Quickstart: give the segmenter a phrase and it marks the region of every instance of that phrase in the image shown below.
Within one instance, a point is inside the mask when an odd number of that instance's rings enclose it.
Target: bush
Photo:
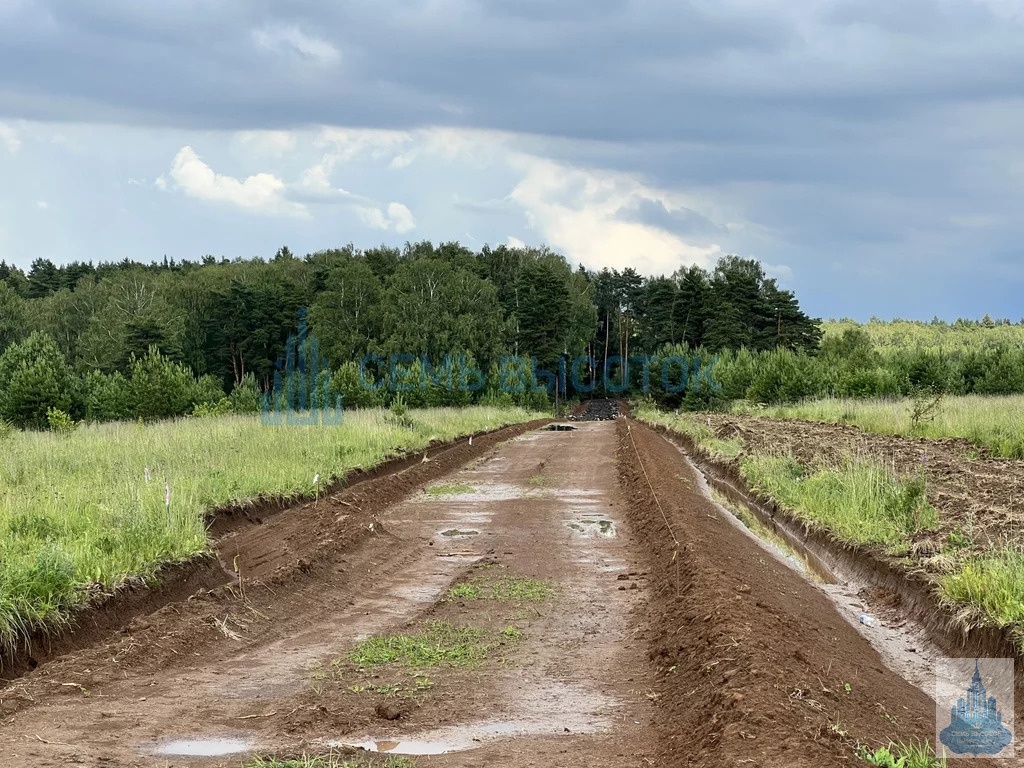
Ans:
[[[236,383],[229,397],[231,408],[237,413],[260,413],[263,401],[263,395],[252,374],[246,374],[241,381]]]
[[[78,403],[79,391],[76,380],[54,340],[46,334],[36,332],[23,342],[11,345],[0,357],[0,417],[18,426],[44,429],[48,426],[47,413],[52,407],[68,413],[73,413]]]
[[[91,421],[126,420],[133,417],[133,408],[129,383],[119,371],[110,376],[94,370],[86,376],[83,385],[86,418]]]
[[[140,360],[132,356],[131,367],[130,395],[134,415],[145,420],[155,420],[185,415],[192,405],[192,395],[196,387],[196,382],[190,371],[183,366],[170,360],[161,353],[155,347],[151,347],[148,354]]]
[[[70,415],[65,412],[55,408],[50,408],[47,412],[47,419],[50,430],[62,435],[68,435],[75,431],[78,424]]]

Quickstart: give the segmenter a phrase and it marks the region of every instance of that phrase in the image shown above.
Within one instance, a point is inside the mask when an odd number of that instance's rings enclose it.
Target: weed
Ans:
[[[772,497],[806,521],[822,526],[846,541],[864,544],[878,544],[896,548],[906,545],[910,536],[919,531],[935,529],[938,513],[927,503],[923,477],[900,481],[880,464],[863,459],[849,459],[839,466],[819,469],[811,473],[792,458],[759,456],[745,458],[741,464],[741,473],[754,489]]]
[[[541,474],[530,476],[529,483],[531,485],[541,487],[550,487],[553,483],[553,479],[547,475]]]
[[[943,768],[946,764],[945,759],[935,757],[930,745],[927,740],[922,743],[915,740],[908,744],[901,742],[891,743],[886,747],[882,747],[872,751],[862,746],[858,750],[857,757],[869,765],[885,768]]]
[[[486,657],[489,647],[484,630],[468,627],[456,627],[447,622],[437,621],[429,623],[423,633],[415,635],[397,635],[373,637],[358,644],[349,657],[352,662],[362,667],[398,664],[415,668],[434,667],[470,667],[479,663]]]
[[[508,626],[500,632],[500,636],[503,643],[511,645],[520,642],[525,636],[523,632],[516,627],[512,626]]]
[[[449,590],[449,599],[452,600],[460,599],[465,600],[474,600],[481,599],[484,595],[484,590],[476,580],[467,582],[456,585]]]
[[[548,582],[527,577],[505,575],[495,578],[477,577],[457,585],[449,590],[449,599],[478,600],[494,600],[502,602],[539,602],[545,600],[551,595],[552,587]]]
[[[950,601],[971,606],[996,625],[1001,627],[1024,624],[1024,579],[1020,578],[1024,570],[1024,549],[1005,547],[990,553],[971,557],[959,563],[958,571],[941,577],[940,586],[943,593]]]

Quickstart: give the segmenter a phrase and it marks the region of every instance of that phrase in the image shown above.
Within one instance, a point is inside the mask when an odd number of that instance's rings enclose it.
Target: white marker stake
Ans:
[[[152,479],[151,470],[147,465],[144,469],[144,474],[146,483],[149,484]]]
[[[168,482],[165,480],[165,507],[167,512],[168,520],[169,526],[171,522],[170,510],[171,500],[171,490]]]

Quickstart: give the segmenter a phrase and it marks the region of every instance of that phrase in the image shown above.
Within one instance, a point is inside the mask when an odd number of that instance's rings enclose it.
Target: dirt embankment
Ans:
[[[887,669],[866,640],[839,615],[826,595],[758,546],[751,538],[723,519],[711,501],[696,491],[697,477],[676,448],[653,430],[634,421],[619,422],[619,479],[630,496],[634,530],[650,547],[652,657],[658,668],[663,765],[756,765],[819,766],[852,763],[856,740],[876,745],[892,739],[934,738],[934,705],[929,697]]]

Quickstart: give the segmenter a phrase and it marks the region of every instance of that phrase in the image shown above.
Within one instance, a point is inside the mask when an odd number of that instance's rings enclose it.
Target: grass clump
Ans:
[[[649,403],[643,403],[634,410],[633,415],[639,420],[650,424],[662,426],[689,437],[700,447],[714,458],[720,460],[730,460],[739,457],[745,447],[741,437],[726,439],[719,438],[711,427],[701,420],[699,415],[684,413],[678,414],[661,410]]]
[[[998,627],[1024,626],[1024,549],[1006,547],[989,554],[970,557],[959,563],[956,571],[941,577],[940,587],[944,595],[953,602],[968,606]],[[1024,650],[1024,640],[1020,643]]]
[[[546,600],[553,591],[551,585],[546,581],[525,577],[506,575],[493,579],[477,577],[452,587],[449,591],[449,599],[476,600],[493,600],[501,602],[538,602]]]
[[[474,488],[466,484],[445,484],[429,487],[425,493],[432,496],[468,494],[476,492]]]
[[[543,474],[538,474],[530,477],[528,481],[530,485],[541,487],[548,487],[552,485],[554,481],[551,477]]]
[[[859,750],[857,755],[860,760],[869,765],[885,768],[944,768],[947,760],[935,756],[930,744],[927,740],[922,743],[915,740],[910,743],[896,742],[872,751],[862,746]]]
[[[163,564],[185,560],[207,550],[206,513],[212,508],[264,496],[299,497],[314,493],[313,478],[340,477],[357,468],[369,468],[399,454],[425,449],[433,439],[441,441],[534,418],[537,414],[521,409],[475,407],[415,410],[414,428],[395,425],[382,408],[348,412],[342,425],[318,427],[263,426],[258,416],[238,415],[169,421],[146,425],[124,422],[82,426],[62,432],[9,431],[0,425],[0,650],[13,650],[35,630],[57,631],[68,626],[73,612],[98,587],[111,589],[133,579],[150,580]],[[171,488],[171,507],[165,506],[165,480]]]
[[[470,627],[457,627],[443,620],[428,623],[424,632],[414,635],[393,635],[372,637],[358,644],[350,655],[350,661],[362,667],[378,666],[394,664],[416,668],[435,667],[470,667],[480,663],[487,655],[490,646],[486,631]]]
[[[795,460],[787,457],[751,456],[741,462],[741,473],[752,488],[773,498],[806,521],[825,528],[843,540],[860,544],[881,545],[894,550],[904,547],[917,531],[934,529],[937,523],[937,512],[927,502],[923,477],[900,480],[880,464],[864,459],[850,459],[840,466],[809,471]]]

